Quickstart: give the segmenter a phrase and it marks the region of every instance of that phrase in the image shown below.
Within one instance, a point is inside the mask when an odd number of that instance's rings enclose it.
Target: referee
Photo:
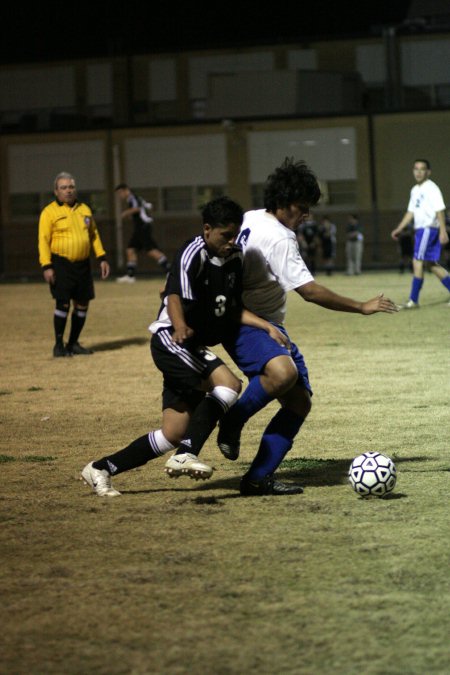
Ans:
[[[40,215],[38,244],[39,250],[39,260],[42,267],[44,279],[49,284],[50,292],[56,303],[54,318],[55,344],[53,350],[53,357],[61,357],[93,354],[92,350],[86,348],[79,344],[78,340],[84,325],[90,300],[95,297],[93,280],[90,263],[90,254],[92,248],[100,265],[102,279],[109,277],[110,269],[102,243],[90,208],[85,204],[77,201],[77,194],[75,180],[71,174],[63,172],[57,175],[54,182],[54,192],[56,199],[44,208]],[[71,299],[73,303],[71,326],[68,342],[64,345],[63,338],[69,312]]]

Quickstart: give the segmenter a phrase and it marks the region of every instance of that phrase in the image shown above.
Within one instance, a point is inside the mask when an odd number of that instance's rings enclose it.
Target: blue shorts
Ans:
[[[441,245],[439,241],[439,229],[435,227],[428,227],[415,230],[414,259],[427,261],[438,262],[441,255]]]
[[[241,325],[234,339],[223,343],[224,347],[234,362],[245,375],[249,379],[262,373],[266,364],[272,359],[279,356],[290,356],[296,365],[298,373],[297,385],[305,387],[312,396],[312,391],[309,381],[308,371],[303,357],[295,343],[290,342],[291,350],[280,345],[270,337],[266,331],[248,326]],[[284,327],[278,324],[274,324],[284,334],[289,337]]]

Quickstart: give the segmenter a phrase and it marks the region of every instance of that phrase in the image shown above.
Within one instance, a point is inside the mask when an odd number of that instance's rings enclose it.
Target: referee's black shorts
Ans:
[[[182,345],[176,344],[171,340],[172,330],[164,329],[153,335],[150,342],[151,353],[156,366],[164,375],[163,398],[163,410],[169,407],[176,407],[176,404],[181,402],[186,403],[194,409],[206,394],[200,389],[203,383],[215,369],[224,364],[222,360],[206,347],[187,341]]]
[[[90,258],[80,261],[72,262],[64,257],[52,254],[52,263],[55,273],[55,283],[50,285],[50,290],[52,297],[56,300],[64,302],[68,302],[72,299],[82,303],[87,303],[95,297],[93,280],[90,262]]]

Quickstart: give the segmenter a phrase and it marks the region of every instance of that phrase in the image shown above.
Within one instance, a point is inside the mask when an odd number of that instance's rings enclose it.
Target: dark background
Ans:
[[[264,3],[251,7],[249,0],[239,2],[198,2],[184,3],[179,6],[158,0],[151,2],[126,1],[117,7],[113,3],[97,1],[73,3],[36,2],[30,7],[5,0],[0,27],[0,63],[32,62],[183,50],[235,47],[286,42],[305,44],[317,38],[380,35],[382,27],[401,24],[407,16],[410,2],[402,0],[362,0],[358,2],[339,2],[316,0],[309,3]]]

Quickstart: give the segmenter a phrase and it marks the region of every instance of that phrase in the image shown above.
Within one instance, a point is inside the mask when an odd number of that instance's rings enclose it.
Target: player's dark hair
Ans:
[[[120,183],[115,187],[115,191],[121,190],[124,189],[129,189],[129,186],[125,183]]]
[[[316,205],[320,198],[321,194],[319,185],[316,176],[304,161],[294,162],[294,159],[286,157],[282,165],[275,169],[273,173],[268,176],[264,190],[264,206],[269,212],[274,212],[279,208],[286,208],[293,204],[297,203],[309,207]]]
[[[212,228],[225,226],[231,224],[241,225],[243,220],[243,209],[239,204],[228,197],[222,196],[210,201],[201,208],[203,224],[209,224]]]
[[[430,162],[426,159],[415,159],[414,162],[415,165],[418,162],[422,163],[426,165],[427,170],[430,170],[431,168]]]

